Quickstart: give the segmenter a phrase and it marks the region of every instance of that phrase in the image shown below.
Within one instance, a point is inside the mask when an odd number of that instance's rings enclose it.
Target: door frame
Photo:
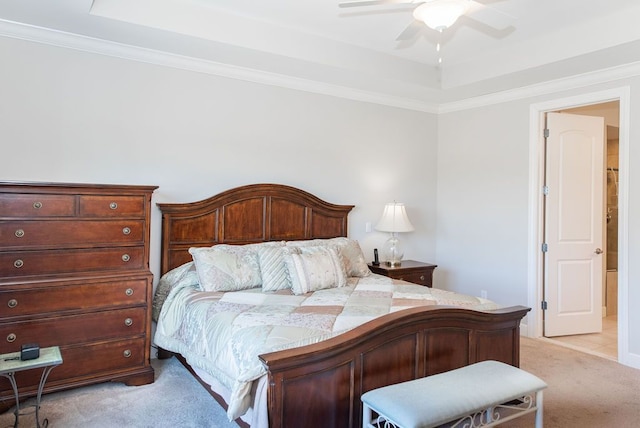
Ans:
[[[524,329],[529,337],[538,338],[543,337],[543,316],[541,306],[544,294],[543,259],[541,248],[544,238],[543,233],[544,209],[542,189],[544,182],[544,139],[545,113],[560,110],[614,101],[619,101],[620,130],[619,141],[619,175],[618,284],[618,362],[640,369],[640,357],[629,354],[628,295],[628,193],[629,183],[628,179],[629,157],[630,86],[622,87],[537,103],[530,106],[529,164],[528,262],[528,304],[532,309],[527,318],[527,325]]]

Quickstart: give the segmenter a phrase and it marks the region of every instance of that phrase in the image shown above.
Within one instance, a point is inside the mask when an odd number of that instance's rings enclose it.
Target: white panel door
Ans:
[[[548,189],[545,206],[545,239],[548,249],[545,255],[545,299],[547,306],[544,316],[544,335],[548,337],[566,335],[600,332],[602,328],[602,290],[604,278],[604,167],[605,139],[603,118],[560,113],[547,113],[548,135],[546,153],[546,181]]]

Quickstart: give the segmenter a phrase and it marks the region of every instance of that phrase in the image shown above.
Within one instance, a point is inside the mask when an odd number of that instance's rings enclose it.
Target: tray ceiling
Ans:
[[[484,0],[487,8],[462,19],[441,34],[422,25],[414,36],[402,41],[396,40],[413,20],[411,12],[414,5],[404,3],[340,9],[338,1],[306,0],[21,0],[0,3],[0,35],[36,40],[43,34],[73,36],[141,49],[145,52],[162,52],[185,59],[229,67],[246,74],[261,73],[275,82],[291,81],[289,86],[303,86],[311,82],[332,88],[433,105],[448,103],[638,62],[640,57],[640,3],[635,0]],[[438,40],[443,47],[440,55],[435,51]],[[444,59],[438,64],[438,55]]]

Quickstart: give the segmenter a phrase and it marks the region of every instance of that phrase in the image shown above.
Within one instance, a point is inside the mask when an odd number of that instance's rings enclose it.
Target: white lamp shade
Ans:
[[[424,3],[416,8],[413,13],[414,18],[425,23],[430,28],[441,31],[453,25],[459,17],[465,14],[468,6],[468,0],[432,0]]]
[[[375,227],[376,230],[384,232],[409,232],[415,230],[409,219],[404,204],[402,203],[394,203],[387,203],[384,208],[383,214]]]

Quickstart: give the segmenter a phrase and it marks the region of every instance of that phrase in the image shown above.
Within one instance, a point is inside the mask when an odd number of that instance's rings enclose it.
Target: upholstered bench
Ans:
[[[475,426],[490,427],[535,411],[535,427],[542,428],[543,404],[542,390],[546,388],[546,383],[534,375],[515,367],[496,361],[484,361],[440,374],[375,389],[367,392],[361,396],[363,404],[363,427],[383,427],[421,428],[434,427],[450,422],[454,422],[453,426],[461,426],[465,423]],[[372,419],[374,411],[379,417]]]

